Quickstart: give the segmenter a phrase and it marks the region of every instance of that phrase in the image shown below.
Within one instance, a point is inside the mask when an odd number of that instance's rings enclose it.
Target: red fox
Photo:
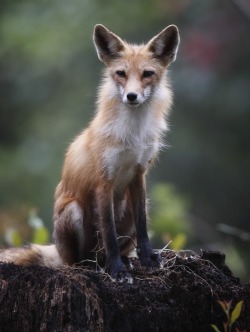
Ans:
[[[86,260],[94,259],[96,253],[103,254],[111,278],[119,282],[130,281],[131,277],[122,261],[121,256],[127,256],[137,242],[137,252],[141,265],[149,268],[159,266],[161,258],[151,247],[147,232],[146,181],[146,173],[163,145],[162,138],[167,129],[166,117],[172,103],[172,93],[166,80],[166,74],[169,64],[175,60],[179,44],[179,34],[176,25],[170,25],[144,45],[130,45],[99,23],[94,29],[93,38],[98,57],[106,66],[104,77],[99,89],[96,114],[89,126],[73,142],[66,153],[61,180],[56,189],[54,211],[54,229],[53,236],[55,245],[47,246],[32,245],[28,248],[4,250],[0,254],[0,260],[11,261],[17,264],[25,265],[34,263],[47,266],[71,265]]]

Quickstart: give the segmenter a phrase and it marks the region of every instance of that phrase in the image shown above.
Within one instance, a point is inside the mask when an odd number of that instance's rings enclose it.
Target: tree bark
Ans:
[[[226,317],[217,301],[232,301],[232,310],[240,300],[244,300],[241,314],[234,325],[232,331],[237,328],[241,331],[250,331],[250,284],[242,284],[239,279],[234,277],[224,261],[224,255],[217,252],[204,252],[200,255],[179,255],[168,249],[163,255],[163,268],[151,271],[146,271],[141,268],[137,259],[129,259],[133,266],[128,268],[134,280],[133,284],[115,284],[106,273],[98,272],[90,268],[65,266],[61,269],[51,269],[38,266],[22,267],[4,263],[0,263],[0,330],[5,332],[64,331],[80,332],[85,331],[112,331],[116,332],[143,331],[170,331],[201,332],[212,331],[211,324],[215,324],[222,332]]]

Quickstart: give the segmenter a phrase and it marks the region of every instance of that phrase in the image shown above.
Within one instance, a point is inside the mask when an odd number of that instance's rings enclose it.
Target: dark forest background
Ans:
[[[54,189],[59,180],[64,153],[69,143],[87,124],[94,114],[97,85],[101,76],[102,64],[98,61],[92,41],[93,26],[97,23],[102,23],[126,40],[133,42],[146,42],[168,24],[176,24],[180,30],[181,44],[176,62],[171,67],[169,72],[175,96],[174,106],[170,118],[171,130],[166,139],[169,147],[161,153],[159,161],[150,174],[148,188],[151,210],[151,233],[155,247],[162,248],[172,240],[169,246],[177,250],[190,249],[197,252],[201,249],[222,250],[227,254],[227,262],[234,272],[245,280],[249,280],[250,272],[250,106],[250,6],[248,0],[175,0],[142,0],[138,1],[108,0],[76,0],[72,1],[62,0],[1,0],[0,7],[0,240],[1,246],[22,244],[27,241],[46,242],[51,241],[53,199]]]

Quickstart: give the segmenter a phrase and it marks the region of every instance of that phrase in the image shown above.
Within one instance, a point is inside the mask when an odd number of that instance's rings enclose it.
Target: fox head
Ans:
[[[107,67],[107,74],[111,79],[114,84],[117,94],[121,102],[131,107],[139,106],[151,99],[154,94],[160,93],[157,89],[159,88],[161,80],[164,78],[166,69],[170,63],[175,61],[180,39],[178,29],[175,25],[171,25],[162,30],[159,34],[152,38],[147,44],[139,45],[133,45],[129,44],[116,35],[101,24],[97,24],[94,29],[93,38],[98,57]]]

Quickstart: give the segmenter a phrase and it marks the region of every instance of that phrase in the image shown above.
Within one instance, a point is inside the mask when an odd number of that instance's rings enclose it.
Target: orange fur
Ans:
[[[137,213],[138,208],[145,211],[145,207],[140,207],[140,201],[145,194],[145,175],[151,163],[156,157],[162,145],[162,135],[167,129],[166,117],[172,102],[172,94],[166,80],[166,72],[169,64],[174,58],[177,51],[179,40],[177,27],[171,26],[167,28],[145,45],[131,45],[125,42],[101,25],[97,25],[95,30],[94,39],[99,59],[106,64],[106,71],[99,90],[96,115],[86,130],[76,138],[67,151],[63,168],[62,178],[55,195],[55,240],[61,257],[69,263],[79,260],[92,258],[97,244],[106,257],[112,274],[113,264],[110,260],[112,244],[107,242],[115,242],[114,232],[119,238],[118,244],[121,254],[128,254],[133,247],[134,240],[141,227],[144,233],[146,226],[139,226],[137,220],[140,213],[146,218],[146,212]],[[84,237],[78,244],[77,254],[70,256],[63,243],[67,237],[65,230],[65,225],[72,237],[79,241],[72,228],[74,221],[73,213],[76,213],[77,224]],[[64,216],[62,211],[67,207],[72,214],[69,218],[68,211]],[[107,205],[110,213],[108,217],[104,216]],[[170,39],[169,50],[167,44]],[[76,205],[69,205],[74,201]]]
[[[159,258],[152,250],[148,240],[146,229],[146,182],[145,177],[149,167],[163,145],[162,137],[167,129],[166,117],[172,103],[172,94],[166,79],[168,65],[175,60],[179,42],[178,29],[174,26],[167,27],[145,45],[131,45],[125,42],[102,25],[96,25],[94,32],[94,41],[99,59],[106,65],[106,70],[101,84],[99,88],[96,115],[88,127],[74,141],[70,146],[66,154],[62,172],[62,177],[55,193],[54,220],[54,239],[59,256],[63,263],[72,264],[86,259],[90,259],[101,253],[106,259],[111,276],[118,281],[130,278],[120,260],[120,254],[127,255],[133,247],[134,241],[137,237],[138,254],[142,264],[148,267],[152,266]]]

